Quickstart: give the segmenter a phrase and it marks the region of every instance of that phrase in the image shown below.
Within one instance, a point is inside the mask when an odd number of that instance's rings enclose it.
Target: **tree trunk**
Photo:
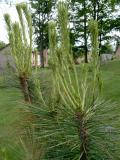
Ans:
[[[102,44],[102,34],[100,32],[99,37],[99,51],[101,50]],[[100,56],[101,52],[99,52],[99,56]]]
[[[44,60],[43,51],[41,51],[40,54],[41,66],[43,69],[44,67]]]
[[[40,51],[41,63],[41,67],[44,68],[44,63],[43,50],[43,31],[41,31],[40,36],[41,34],[40,38],[41,36],[40,41]]]
[[[43,13],[40,12],[41,10],[41,4],[39,0],[38,2],[39,7],[38,5],[39,9],[39,26],[38,25],[39,29],[39,38],[40,36],[39,40],[39,44],[38,47],[39,45],[40,59],[40,63],[42,68],[44,68],[44,64],[43,53],[43,29],[40,28],[42,27],[41,24],[43,25],[43,20],[44,22],[43,17]]]
[[[23,93],[25,102],[30,103],[32,102],[32,98],[31,98],[29,89],[28,84],[28,80],[26,76],[24,75],[23,75],[19,77],[21,88],[21,89]]]
[[[78,128],[78,132],[80,139],[81,143],[80,150],[81,157],[80,160],[87,160],[88,158],[87,159],[88,155],[88,143],[87,130],[85,124],[86,126],[84,118],[84,114],[80,112],[76,112],[75,118],[76,116],[76,121]]]
[[[84,12],[85,10],[84,17],[84,45],[85,59],[85,63],[88,63],[88,58],[87,54],[88,54],[87,41],[87,20],[86,7],[86,3],[85,0],[83,6],[84,4]]]
[[[100,4],[99,0],[96,1],[97,9],[97,21],[99,21],[100,8]]]
[[[101,50],[102,44],[102,33],[103,23],[102,19],[103,17],[101,15],[99,22],[100,29],[99,30],[99,50]],[[99,51],[99,57],[101,53]]]
[[[96,20],[97,18],[97,4],[96,0],[93,2],[93,19]]]
[[[100,54],[100,50],[102,46],[102,32],[103,20],[102,22],[103,16],[102,17],[101,12],[103,7],[101,6],[99,1],[97,0],[97,4],[98,8],[97,13],[97,20],[99,23],[99,57],[101,53]]]

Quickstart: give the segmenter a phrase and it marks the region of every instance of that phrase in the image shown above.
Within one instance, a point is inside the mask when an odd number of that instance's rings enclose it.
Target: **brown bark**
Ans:
[[[25,102],[30,103],[32,102],[32,99],[31,98],[29,89],[28,84],[28,80],[26,76],[24,75],[23,75],[19,77],[21,88],[24,96]]]
[[[85,59],[85,63],[88,63],[88,53],[87,40],[87,19],[86,6],[86,2],[85,0],[83,4],[84,10],[84,45]]]
[[[85,124],[86,126],[84,118],[84,114],[80,112],[77,112],[75,116],[76,116],[76,120],[78,127],[78,131],[81,143],[80,150],[81,157],[80,160],[87,160],[88,158],[87,159],[88,149],[88,141],[87,130]]]
[[[40,54],[41,63],[41,67],[44,68],[44,60],[43,51],[41,51]]]

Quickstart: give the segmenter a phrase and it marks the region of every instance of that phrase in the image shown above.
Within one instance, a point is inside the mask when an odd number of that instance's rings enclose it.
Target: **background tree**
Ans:
[[[73,36],[72,37],[73,41],[74,41],[73,43],[74,47],[73,45],[73,50],[74,54],[76,52],[76,48],[78,48],[77,51],[80,55],[80,52],[83,53],[85,58],[84,57],[86,64],[88,61],[88,56],[87,58],[88,48],[88,28],[89,12],[89,4],[88,0],[71,0],[70,9],[71,7],[71,23],[73,23],[73,26],[71,30]]]
[[[99,27],[99,44],[100,54],[101,54],[103,50],[102,48],[104,44],[105,43],[109,41],[113,38],[114,35],[110,34],[111,32],[111,31],[115,30],[115,26],[114,24],[116,20],[114,18],[114,11],[116,11],[116,5],[120,4],[115,0],[105,1],[107,0],[90,0],[91,2],[91,9],[92,9],[91,11],[93,19],[98,21]],[[116,15],[116,19],[118,16],[119,15]]]
[[[119,6],[119,2],[115,0],[105,1],[107,0],[70,0],[71,18],[70,17],[71,21],[71,40],[73,48],[73,52],[75,53],[76,51],[79,55],[82,52],[85,56],[85,62],[87,62],[87,55],[90,46],[89,41],[90,35],[89,37],[88,22],[92,17],[95,20],[97,20],[99,25],[99,37],[98,35],[99,41],[99,48],[100,50],[99,55],[100,55],[103,49],[102,48],[103,44],[107,42],[111,43],[111,40],[113,40],[115,35],[111,32],[118,30],[119,26],[119,14],[115,14],[118,10]]]
[[[32,12],[32,14],[34,30],[35,38],[35,42],[37,45],[39,52],[40,50],[41,56],[41,60],[42,66],[44,65],[43,60],[43,53],[42,55],[44,48],[45,50],[48,46],[48,22],[51,18],[51,14],[53,6],[55,2],[55,0],[30,0],[32,9],[33,14]]]

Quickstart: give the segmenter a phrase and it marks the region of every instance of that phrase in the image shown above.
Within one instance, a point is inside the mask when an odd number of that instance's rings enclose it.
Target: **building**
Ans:
[[[0,49],[0,73],[3,73],[7,67],[8,65],[15,69],[15,66],[13,58],[10,54],[10,45],[9,44],[4,47],[5,48]]]
[[[116,57],[119,58],[120,58],[120,46],[119,46],[116,52]]]
[[[41,65],[41,61],[40,54],[37,54],[37,57],[36,57],[35,53],[36,52],[32,52],[32,61],[31,59],[32,65],[33,67],[37,65],[39,68]],[[36,58],[37,58],[37,60],[36,62]],[[37,64],[36,65],[36,63],[37,63]]]
[[[14,60],[10,52],[11,52],[10,46],[9,44],[4,47],[5,48],[0,49],[0,73],[4,72],[8,65],[8,63],[10,67],[14,69],[15,69],[15,65]],[[37,65],[39,67],[43,66],[42,65],[40,52],[39,54],[38,52],[37,58],[37,62],[36,59],[35,52],[32,52],[32,57],[31,62],[33,67],[35,67]],[[43,51],[43,59],[44,67],[47,67],[48,65],[48,51],[47,49]]]
[[[113,54],[101,54],[101,62],[104,62],[102,63],[112,60],[113,56]]]

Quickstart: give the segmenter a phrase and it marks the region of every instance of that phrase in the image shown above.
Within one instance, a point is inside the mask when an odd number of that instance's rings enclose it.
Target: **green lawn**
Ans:
[[[103,86],[103,90],[102,92],[103,98],[112,100],[113,101],[120,102],[120,61],[112,61],[108,63],[103,65],[101,68],[102,70]]]
[[[19,112],[20,103],[22,99],[22,96],[19,90],[20,89],[12,88],[1,88],[0,91],[0,160],[19,160],[19,157],[22,157],[18,154],[20,154],[20,150],[19,145],[17,140],[19,138],[15,136],[18,135],[15,133],[19,132],[19,122],[21,118],[21,116]]]
[[[17,116],[13,116],[14,112],[16,115],[16,112],[19,102],[22,98],[22,96],[19,90],[20,89],[12,88],[3,88],[1,89],[0,90],[0,125],[6,125],[6,123],[8,123],[7,125],[11,125],[11,122],[12,124],[15,120],[16,121]]]
[[[5,159],[6,153],[4,152],[10,152],[9,153],[9,160],[14,160],[14,154],[12,158],[12,156],[14,149],[14,147],[12,151],[6,151],[6,146],[9,140],[11,141],[8,143],[12,143],[12,138],[14,139],[16,137],[11,137],[14,135],[14,126],[16,126],[16,122],[18,122],[20,118],[20,114],[19,114],[18,110],[20,106],[20,102],[23,101],[23,98],[21,93],[19,89],[14,87],[10,87],[10,85],[7,87],[1,87],[0,90],[0,156],[3,155]],[[104,64],[101,68],[102,73],[103,85],[102,97],[107,100],[115,101],[119,103],[120,101],[120,62],[118,61],[111,61],[111,62]],[[16,144],[17,142],[13,141],[15,142],[11,145],[15,146],[16,148]],[[47,74],[48,70],[44,73]],[[2,78],[0,78],[1,82],[2,80]],[[16,159],[18,159],[17,157]],[[18,156],[18,153],[17,154]],[[7,157],[6,158],[7,160]]]

